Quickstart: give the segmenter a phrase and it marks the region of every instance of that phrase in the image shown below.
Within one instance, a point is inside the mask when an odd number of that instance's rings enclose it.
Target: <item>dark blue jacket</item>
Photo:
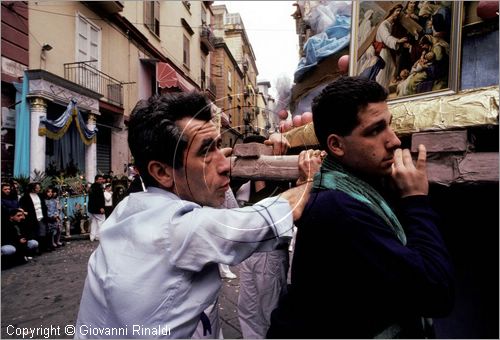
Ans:
[[[420,317],[442,317],[450,313],[453,303],[453,282],[450,258],[437,227],[437,217],[430,207],[427,196],[414,196],[403,198],[400,202],[398,216],[407,236],[407,243],[404,247],[389,227],[366,205],[337,190],[328,190],[312,194],[302,217],[297,224],[298,230],[293,261],[290,291],[273,313],[268,337],[289,338],[371,338],[393,324],[401,325],[401,337],[421,337]]]

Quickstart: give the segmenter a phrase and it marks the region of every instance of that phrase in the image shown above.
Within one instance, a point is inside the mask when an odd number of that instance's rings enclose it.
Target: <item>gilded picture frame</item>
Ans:
[[[352,33],[350,51],[349,74],[375,80],[388,90],[390,101],[402,101],[419,97],[427,97],[458,92],[460,45],[462,9],[462,2],[452,1],[353,1]]]

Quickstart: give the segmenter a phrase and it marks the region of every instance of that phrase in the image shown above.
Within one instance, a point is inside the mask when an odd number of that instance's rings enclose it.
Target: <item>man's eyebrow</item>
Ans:
[[[206,152],[207,149],[215,142],[214,139],[215,138],[205,138],[201,143],[200,147],[197,152],[198,157],[199,156],[203,156]]]
[[[371,131],[380,127],[384,127],[388,125],[386,121],[384,120],[380,120],[373,123],[368,126],[367,126],[362,130],[364,134],[365,133],[370,133]]]

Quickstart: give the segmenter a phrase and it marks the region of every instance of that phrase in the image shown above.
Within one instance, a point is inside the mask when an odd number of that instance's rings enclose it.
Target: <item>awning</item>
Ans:
[[[195,87],[180,74],[171,66],[167,63],[162,62],[158,62],[156,67],[157,75],[157,80],[159,88],[169,88],[176,87],[180,89],[185,92],[189,92],[195,90]]]

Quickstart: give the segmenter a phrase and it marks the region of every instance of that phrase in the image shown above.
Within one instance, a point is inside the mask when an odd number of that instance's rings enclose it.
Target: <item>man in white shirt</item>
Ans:
[[[280,197],[268,198],[251,207],[232,209],[215,209],[224,202],[226,192],[229,188],[229,161],[219,148],[221,138],[211,120],[210,107],[205,96],[199,93],[182,93],[154,97],[138,103],[131,116],[129,123],[128,143],[135,162],[147,187],[147,192],[132,193],[120,203],[102,227],[100,244],[90,259],[77,322],[75,338],[143,338],[147,337],[190,338],[200,320],[211,330],[210,322],[203,311],[215,302],[221,285],[218,263],[233,265],[238,264],[256,251],[270,250],[279,243],[279,237],[291,237],[292,221],[299,218],[308,199],[312,174],[311,168],[317,169],[320,161],[312,156],[312,150],[304,151],[299,155],[299,164],[305,184],[282,193]]]

